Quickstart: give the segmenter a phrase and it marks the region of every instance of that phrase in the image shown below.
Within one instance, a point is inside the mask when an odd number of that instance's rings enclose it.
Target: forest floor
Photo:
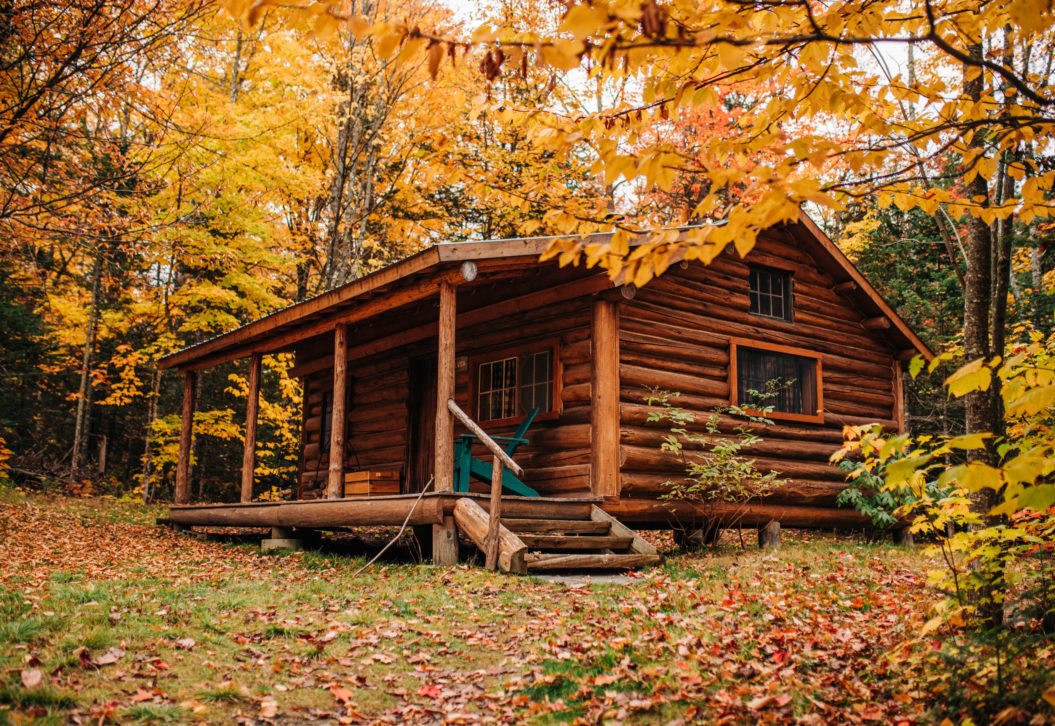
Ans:
[[[634,574],[626,584],[579,584],[490,574],[468,565],[446,568],[382,561],[354,577],[365,557],[318,551],[263,556],[254,543],[229,544],[170,531],[152,523],[164,509],[108,499],[64,499],[0,490],[0,723],[48,722],[371,723],[674,723],[916,723],[929,721],[927,698],[900,680],[896,649],[918,632],[932,597],[919,574],[926,568],[918,551],[828,535],[786,535],[782,549],[764,552],[732,542],[705,553],[670,553],[663,566]]]

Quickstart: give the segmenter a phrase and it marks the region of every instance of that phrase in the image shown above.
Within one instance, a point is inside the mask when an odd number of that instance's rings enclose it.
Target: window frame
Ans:
[[[794,274],[792,270],[752,263],[748,263],[748,311],[750,315],[771,320],[783,321],[790,323],[794,322]],[[786,315],[780,316],[751,311],[751,275],[754,271],[781,275],[784,279],[783,304]]]
[[[754,415],[760,415],[769,419],[824,424],[823,373],[822,354],[816,351],[744,338],[729,338],[729,375],[728,379],[730,404],[739,407],[738,395],[739,391],[738,370],[738,348],[744,348],[795,356],[814,360],[816,364],[816,402],[817,412],[813,414],[772,411],[764,414],[757,410],[743,405],[744,410]]]
[[[498,419],[480,419],[478,393],[480,365],[514,357],[519,358],[526,355],[549,351],[551,356],[552,364],[551,398],[552,410],[539,412],[535,419],[536,422],[557,419],[562,412],[561,385],[563,368],[560,358],[560,340],[555,338],[550,338],[520,345],[486,349],[472,353],[469,357],[468,366],[468,390],[471,416],[478,424],[498,427],[516,424],[523,419],[523,415]],[[517,380],[517,394],[519,397],[520,381],[520,367],[518,361]]]

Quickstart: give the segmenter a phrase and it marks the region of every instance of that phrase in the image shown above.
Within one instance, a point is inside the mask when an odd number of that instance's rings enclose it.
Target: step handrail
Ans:
[[[485,541],[485,567],[494,572],[498,567],[500,531],[501,527],[501,507],[503,467],[507,468],[518,478],[523,475],[523,469],[477,424],[457,405],[453,399],[448,399],[447,405],[450,412],[484,444],[494,454],[490,495],[488,531]]]
[[[448,408],[452,414],[482,442],[490,451],[496,457],[502,462],[503,466],[519,478],[523,475],[524,471],[491,437],[458,406],[454,400],[448,398]]]

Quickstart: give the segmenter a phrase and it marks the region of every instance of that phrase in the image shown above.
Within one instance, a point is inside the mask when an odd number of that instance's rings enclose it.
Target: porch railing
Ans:
[[[503,469],[508,469],[518,478],[523,475],[523,469],[475,422],[451,399],[448,399],[447,406],[451,413],[474,435],[478,438],[493,455],[488,530],[485,545],[485,568],[492,570],[497,570],[501,521],[501,502]]]

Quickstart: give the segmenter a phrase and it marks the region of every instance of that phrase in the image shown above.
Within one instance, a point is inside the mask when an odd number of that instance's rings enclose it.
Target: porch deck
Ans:
[[[443,524],[445,517],[452,517],[458,499],[471,498],[489,512],[489,495],[476,493],[430,492],[423,495],[413,494],[361,496],[332,499],[218,504],[172,505],[168,518],[169,523],[190,526],[299,527],[323,529],[356,526],[399,526],[406,520],[409,525]],[[589,519],[592,505],[601,505],[602,498],[571,498],[502,496],[502,517],[532,519]]]

